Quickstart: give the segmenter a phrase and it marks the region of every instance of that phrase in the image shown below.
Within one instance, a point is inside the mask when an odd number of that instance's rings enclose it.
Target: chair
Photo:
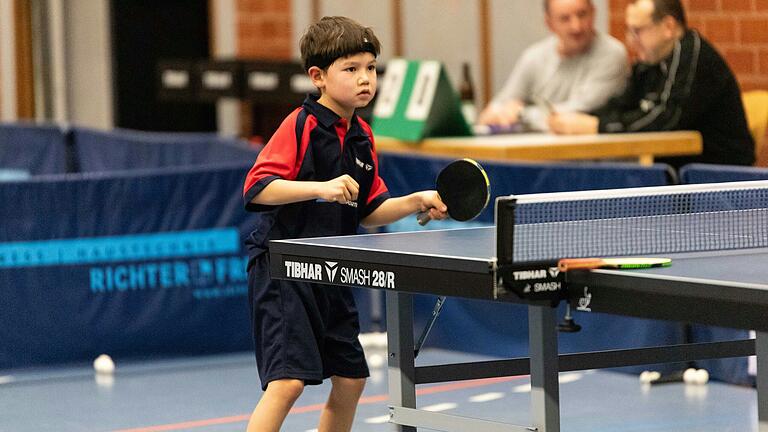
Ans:
[[[768,146],[765,139],[768,122],[768,91],[764,90],[754,90],[741,93],[749,129],[755,142],[756,160],[755,166],[768,166]]]

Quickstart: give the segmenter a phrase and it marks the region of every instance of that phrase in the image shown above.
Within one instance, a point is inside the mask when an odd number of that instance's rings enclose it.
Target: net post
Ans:
[[[515,248],[514,236],[516,224],[519,218],[519,206],[526,203],[519,203],[517,197],[511,196],[497,198],[495,210],[496,236],[497,297],[502,298],[511,295],[519,299],[523,299],[530,304],[548,305],[554,307],[565,297],[565,281],[564,274],[558,271],[556,259],[548,259],[533,261],[516,261],[514,256]]]
[[[515,211],[517,199],[513,196],[497,197],[495,206],[496,244],[497,265],[500,269],[505,267],[513,262],[514,242]]]

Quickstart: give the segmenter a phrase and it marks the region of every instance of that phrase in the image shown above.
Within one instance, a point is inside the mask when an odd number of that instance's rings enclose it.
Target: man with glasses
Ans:
[[[625,92],[590,114],[576,113],[556,113],[548,118],[552,132],[567,134],[678,130],[699,130],[703,138],[703,153],[696,157],[670,158],[662,161],[677,166],[692,162],[746,165],[754,164],[754,143],[748,129],[738,84],[733,74],[720,54],[697,32],[687,28],[685,13],[680,0],[635,0],[628,5],[626,12],[627,43],[637,56]]]
[[[478,123],[506,128],[514,126],[532,130],[547,130],[546,120],[550,109],[560,112],[577,111],[589,111],[603,104],[611,97],[621,92],[629,72],[626,51],[622,44],[610,36],[594,31],[595,10],[591,0],[544,0],[545,21],[552,35],[526,49],[520,58],[502,90],[479,116]]]

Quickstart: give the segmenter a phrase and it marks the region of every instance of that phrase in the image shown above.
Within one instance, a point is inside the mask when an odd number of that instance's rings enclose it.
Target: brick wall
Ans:
[[[237,21],[238,57],[245,58],[272,59],[289,59],[293,56],[291,52],[292,42],[292,17],[291,2],[284,0],[237,0]]]
[[[683,0],[690,27],[697,29],[721,52],[736,75],[743,90],[758,89],[768,89],[768,0]],[[629,0],[610,0],[610,33],[623,41],[625,37],[624,11]]]

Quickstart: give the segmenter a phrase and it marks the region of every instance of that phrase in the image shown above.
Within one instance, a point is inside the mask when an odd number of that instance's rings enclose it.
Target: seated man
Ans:
[[[610,36],[594,31],[594,7],[591,0],[544,0],[546,23],[553,35],[527,48],[520,58],[502,90],[479,116],[477,123],[505,127],[521,123],[529,130],[544,131],[548,129],[546,120],[550,108],[558,112],[589,111],[603,104],[611,97],[621,92],[625,84],[628,71],[626,50],[620,42]]]
[[[636,52],[638,62],[634,67],[625,92],[589,115],[580,113],[557,113],[548,118],[552,132],[569,134],[608,132],[662,131],[669,130],[699,130],[703,137],[703,154],[696,157],[672,158],[660,160],[678,166],[692,162],[750,165],[754,162],[754,143],[748,129],[738,84],[727,64],[711,45],[696,32],[687,28],[685,14],[680,0],[634,0],[626,9],[627,38],[631,48]]]

